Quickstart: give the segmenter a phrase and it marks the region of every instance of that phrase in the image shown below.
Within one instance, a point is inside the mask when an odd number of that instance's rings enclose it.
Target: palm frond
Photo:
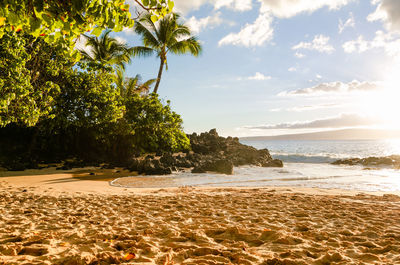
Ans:
[[[175,54],[182,54],[189,53],[196,57],[200,55],[202,51],[202,48],[200,43],[197,39],[196,37],[190,37],[190,38],[183,40],[175,42],[173,45],[169,46],[168,51],[169,51]]]
[[[133,47],[133,55],[136,56],[141,57],[145,57],[150,56],[154,54],[155,50],[149,47],[141,46],[135,46],[137,47]]]
[[[144,25],[143,25],[140,21],[135,23],[135,27],[134,29],[137,34],[141,35],[142,39],[143,42],[145,46],[156,47],[159,45],[159,42],[157,37],[153,35],[152,31]]]

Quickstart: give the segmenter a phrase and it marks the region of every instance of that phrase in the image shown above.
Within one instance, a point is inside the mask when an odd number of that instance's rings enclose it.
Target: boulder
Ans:
[[[175,165],[176,165],[177,162],[175,157],[170,153],[166,153],[161,156],[160,161],[163,165],[167,167],[171,167]]]
[[[218,159],[229,160],[233,162],[234,166],[249,165],[257,165],[255,166],[263,165],[267,167],[282,167],[284,163],[273,160],[268,150],[266,149],[259,150],[253,147],[244,145],[240,143],[238,137],[220,137],[215,129],[213,129],[208,132],[202,133],[200,135],[194,134],[188,136],[191,142],[192,151],[201,156],[200,160],[205,160],[201,157],[208,156],[212,156],[214,160]],[[198,158],[194,161],[194,157],[189,153],[186,158],[194,162],[200,162]]]
[[[206,173],[207,171],[202,167],[198,165],[199,166],[195,166],[191,171],[193,173]]]
[[[338,165],[361,165],[366,167],[383,166],[392,166],[395,168],[399,167],[400,163],[400,156],[392,155],[393,156],[379,157],[355,158],[353,158],[338,160],[335,161],[331,164]]]
[[[227,160],[215,160],[213,161],[208,161],[200,165],[193,168],[192,173],[204,173],[208,171],[230,175],[234,174],[233,173],[233,164],[231,161]]]
[[[145,158],[133,158],[129,167],[128,166],[128,170],[132,171],[136,171],[140,174],[153,175],[160,175],[171,174],[173,170],[172,171],[171,167],[166,167],[161,163],[159,159],[153,158],[152,158],[148,156]]]
[[[217,160],[213,162],[209,164],[208,164],[210,171],[215,171],[213,172],[221,173],[229,175],[232,175],[233,173],[233,164],[231,161],[227,160]]]

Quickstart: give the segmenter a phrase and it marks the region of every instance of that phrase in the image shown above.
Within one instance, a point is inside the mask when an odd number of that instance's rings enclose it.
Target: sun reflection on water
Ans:
[[[387,155],[400,155],[400,139],[391,139],[389,140],[385,140],[385,144],[387,145]]]

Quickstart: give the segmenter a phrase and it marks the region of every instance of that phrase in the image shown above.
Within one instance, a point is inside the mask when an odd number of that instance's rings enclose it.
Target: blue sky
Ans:
[[[400,123],[397,117],[400,112],[399,104],[400,62],[400,1],[395,0],[228,0],[176,0],[175,5],[185,23],[190,26],[203,44],[203,52],[200,57],[168,55],[169,70],[163,73],[159,91],[161,98],[171,101],[172,108],[183,117],[185,132],[200,132],[215,128],[223,135],[245,136],[250,135],[271,135],[356,127],[397,128]],[[146,79],[156,77],[159,65],[157,58],[135,59],[127,69],[129,77],[139,73]],[[113,35],[133,46],[141,44],[139,38],[128,29]]]

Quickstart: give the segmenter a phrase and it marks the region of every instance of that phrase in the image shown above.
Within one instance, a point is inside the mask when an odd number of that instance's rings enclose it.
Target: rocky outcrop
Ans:
[[[196,166],[192,169],[192,173],[205,173],[209,171],[231,175],[233,174],[233,164],[231,161],[227,160],[216,160],[214,161],[208,161],[203,164]]]
[[[176,170],[173,165],[169,166],[165,165],[161,162],[159,158],[155,158],[154,156],[147,156],[144,158],[135,158],[133,159],[131,165],[127,168],[132,171],[136,171],[140,174],[153,175],[161,175],[170,174],[175,170]]]
[[[229,137],[225,138],[219,136],[215,129],[210,131],[199,135],[195,133],[188,135],[190,140],[192,151],[184,153],[165,153],[154,156],[148,156],[144,158],[134,158],[131,164],[128,168],[133,171],[137,171],[141,174],[146,174],[150,175],[157,174],[169,174],[175,171],[184,170],[192,168],[192,173],[204,173],[208,171],[225,174],[233,174],[233,166],[252,165],[264,167],[283,167],[282,160],[273,159],[267,149],[259,150],[253,147],[244,145],[240,143],[238,138]]]
[[[235,138],[229,137],[225,138],[219,136],[214,128],[207,133],[202,133],[198,135],[194,133],[188,136],[190,140],[192,149],[194,152],[202,155],[206,155],[230,161],[236,166],[247,165],[252,165],[266,167],[282,167],[283,163],[279,160],[273,160],[268,150],[266,149],[259,150],[253,147],[241,144],[238,138],[234,137]]]
[[[338,160],[333,162],[332,164],[335,165],[360,165],[368,167],[381,166],[391,166],[395,168],[399,168],[400,166],[400,156],[398,155],[391,155],[393,156],[379,157],[358,158],[353,158]]]

